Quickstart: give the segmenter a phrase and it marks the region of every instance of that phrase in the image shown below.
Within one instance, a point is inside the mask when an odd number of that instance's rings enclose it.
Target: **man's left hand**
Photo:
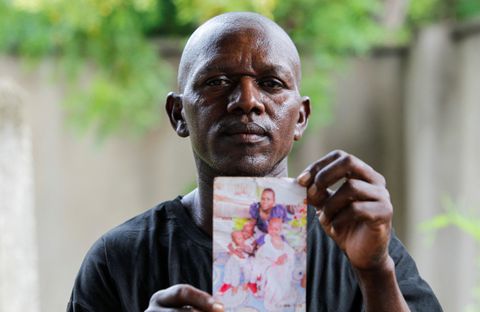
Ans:
[[[384,268],[391,260],[388,253],[388,245],[391,233],[393,209],[384,177],[367,164],[354,156],[342,151],[333,151],[309,166],[297,179],[299,184],[307,187],[307,195],[308,203],[316,207],[320,222],[325,231],[346,254],[352,266],[358,270],[372,270]],[[337,191],[331,192],[328,188],[342,179],[346,179]]]

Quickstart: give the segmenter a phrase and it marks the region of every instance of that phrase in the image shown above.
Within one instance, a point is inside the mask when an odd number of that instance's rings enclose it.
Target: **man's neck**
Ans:
[[[209,189],[205,187],[201,187],[199,182],[199,187],[183,197],[181,201],[188,211],[192,218],[195,224],[211,237],[212,233],[212,218],[213,214],[212,212],[212,208],[206,209],[202,209],[202,207],[213,207],[213,190]]]
[[[196,158],[196,162],[198,175],[197,182],[199,187],[182,198],[182,203],[188,210],[195,224],[199,227],[206,233],[211,236],[213,227],[213,183],[216,176],[227,176],[230,174],[224,174],[216,172],[202,161]],[[284,177],[288,176],[287,159],[285,159],[277,165],[271,172],[266,174],[265,176],[276,177]]]

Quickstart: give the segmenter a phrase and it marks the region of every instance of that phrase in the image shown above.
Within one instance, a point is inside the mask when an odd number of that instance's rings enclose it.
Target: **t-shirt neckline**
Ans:
[[[181,202],[182,196],[178,196],[172,201],[173,205],[170,212],[174,217],[179,226],[187,235],[192,241],[202,246],[207,248],[212,249],[212,238],[195,224],[192,219],[191,216],[187,213],[186,208]]]

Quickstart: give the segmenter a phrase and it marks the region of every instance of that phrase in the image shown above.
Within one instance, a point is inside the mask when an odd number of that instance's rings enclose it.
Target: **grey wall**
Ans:
[[[480,34],[470,35],[455,39],[452,35],[452,28],[447,25],[441,25],[426,29],[421,33],[413,50],[408,69],[405,109],[406,115],[405,123],[407,169],[406,176],[408,216],[408,224],[414,225],[446,209],[446,201],[451,200],[456,208],[479,216],[480,206],[480,194],[477,189],[480,184],[480,167],[478,163],[480,156]],[[419,267],[434,286],[444,303],[446,311],[463,311],[467,303],[472,301],[473,294],[472,290],[478,277],[478,244],[455,229],[451,228],[439,232],[435,243],[430,246],[418,239],[422,234],[418,227],[412,226],[408,233],[407,242],[418,261]]]
[[[36,222],[34,214],[33,167],[30,130],[25,117],[25,108],[22,90],[10,81],[0,79],[0,311],[17,311],[26,310],[34,312],[39,311],[37,256],[35,233]],[[28,293],[28,301],[23,297]]]
[[[477,24],[456,26],[446,25],[431,26],[421,31],[409,49],[379,49],[372,57],[353,60],[344,72],[339,74],[334,105],[334,120],[332,124],[309,135],[303,147],[298,150],[297,161],[301,167],[332,149],[341,148],[359,156],[385,176],[395,209],[394,222],[396,230],[415,258],[420,271],[433,287],[446,311],[463,311],[473,300],[475,283],[479,277],[477,265],[479,246],[472,239],[453,227],[438,231],[433,241],[429,240],[430,235],[421,229],[422,223],[445,211],[447,201],[451,201],[458,210],[480,215],[480,167],[478,163],[480,156],[480,35]]]
[[[64,311],[68,300],[75,275],[87,250],[98,237],[112,227],[153,206],[160,201],[173,198],[196,180],[189,142],[177,137],[167,122],[141,138],[125,137],[114,137],[100,144],[89,135],[82,137],[75,135],[66,124],[65,114],[60,105],[62,97],[62,86],[51,83],[52,66],[46,62],[34,71],[24,72],[15,60],[2,58],[0,62],[0,80],[8,78],[26,90],[27,115],[32,132],[36,229],[36,240],[38,248],[38,265],[41,311]]]

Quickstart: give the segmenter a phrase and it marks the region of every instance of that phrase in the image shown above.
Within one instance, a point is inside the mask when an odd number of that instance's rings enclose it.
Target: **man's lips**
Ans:
[[[268,138],[268,133],[265,128],[255,123],[250,123],[246,124],[242,123],[234,123],[236,124],[225,125],[223,129],[222,133],[231,139],[238,143],[258,143]]]
[[[223,130],[223,132],[227,135],[247,134],[254,135],[259,135],[263,136],[267,134],[267,131],[261,126],[255,123],[241,124],[243,123],[236,123],[238,124],[227,125]]]

